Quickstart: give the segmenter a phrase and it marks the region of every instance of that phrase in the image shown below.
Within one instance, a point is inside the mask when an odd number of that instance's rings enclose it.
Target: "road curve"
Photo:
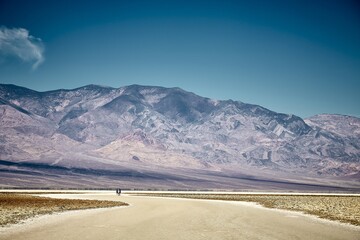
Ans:
[[[101,239],[108,240],[138,240],[159,240],[163,239],[180,240],[196,240],[200,239],[209,240],[243,239],[248,240],[256,239],[277,240],[306,239],[304,240],[360,239],[360,228],[319,219],[301,214],[258,207],[252,204],[215,201],[159,198],[127,196],[118,197],[114,194],[85,194],[79,195],[65,194],[60,197],[67,198],[96,199],[103,200],[117,200],[129,203],[129,207],[95,210],[77,211],[73,213],[67,213],[57,214],[35,220],[0,233],[0,239],[7,240],[25,239],[30,240],[41,240],[45,239],[62,240],[72,239],[77,240],[97,240]]]

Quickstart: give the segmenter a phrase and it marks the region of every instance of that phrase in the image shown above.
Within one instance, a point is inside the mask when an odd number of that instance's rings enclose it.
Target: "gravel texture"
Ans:
[[[127,205],[126,203],[115,201],[84,200],[70,199],[60,199],[44,197],[35,196],[28,194],[6,193],[0,193],[0,226],[5,226],[5,225],[18,223],[26,219],[40,215],[46,214],[50,214],[56,212],[61,212],[71,210],[75,210],[97,208],[104,208]]]

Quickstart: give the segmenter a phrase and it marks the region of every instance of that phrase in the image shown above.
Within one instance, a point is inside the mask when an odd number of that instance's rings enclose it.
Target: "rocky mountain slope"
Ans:
[[[254,179],[260,176],[266,179],[289,179],[300,182],[313,182],[323,178],[327,181],[344,181],[358,184],[360,168],[360,118],[337,115],[318,115],[304,120],[294,115],[276,113],[260,106],[230,100],[222,101],[201,97],[181,89],[132,85],[120,88],[114,88],[91,85],[71,90],[58,90],[46,92],[39,92],[13,85],[0,85],[0,168],[10,185],[21,185],[13,176],[30,176],[34,180],[34,172],[46,181],[69,184],[53,177],[63,174],[64,170],[68,179],[74,178],[76,182],[82,182],[81,186],[86,186],[95,181],[100,187],[118,181],[127,186],[138,186],[134,183],[152,179],[150,186],[165,186],[184,187],[195,186],[206,187],[210,186],[235,188],[244,187],[247,183],[236,183],[240,179]]]

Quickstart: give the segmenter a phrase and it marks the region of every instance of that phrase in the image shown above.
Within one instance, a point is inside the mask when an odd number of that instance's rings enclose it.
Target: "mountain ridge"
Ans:
[[[230,172],[250,172],[257,176],[262,174],[292,176],[297,180],[304,177],[337,179],[350,178],[360,172],[360,118],[348,116],[323,114],[304,119],[292,114],[277,113],[261,106],[230,100],[216,100],[202,97],[179,88],[133,85],[117,88],[89,85],[74,89],[39,92],[14,85],[0,84],[0,130],[0,159],[13,162],[26,161],[42,162],[65,167],[80,167],[102,169],[102,163],[109,163],[118,169],[129,168],[137,171],[143,169],[165,173],[170,169],[181,168],[184,173],[195,171],[217,171],[226,175]],[[27,112],[33,115],[22,116]],[[10,121],[14,126],[9,125]]]

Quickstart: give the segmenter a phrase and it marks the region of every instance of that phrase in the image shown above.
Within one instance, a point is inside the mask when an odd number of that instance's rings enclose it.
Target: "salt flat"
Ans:
[[[30,240],[41,239],[146,239],[249,239],[282,239],[286,240],[293,239],[360,239],[360,228],[321,219],[293,212],[268,209],[247,203],[184,199],[155,198],[140,196],[131,196],[123,195],[119,197],[110,192],[106,193],[101,192],[85,194],[63,194],[49,195],[54,197],[65,198],[90,199],[120,201],[129,203],[130,207],[89,210],[64,213],[38,218],[25,224],[15,226],[1,232],[0,239],[26,239]]]

